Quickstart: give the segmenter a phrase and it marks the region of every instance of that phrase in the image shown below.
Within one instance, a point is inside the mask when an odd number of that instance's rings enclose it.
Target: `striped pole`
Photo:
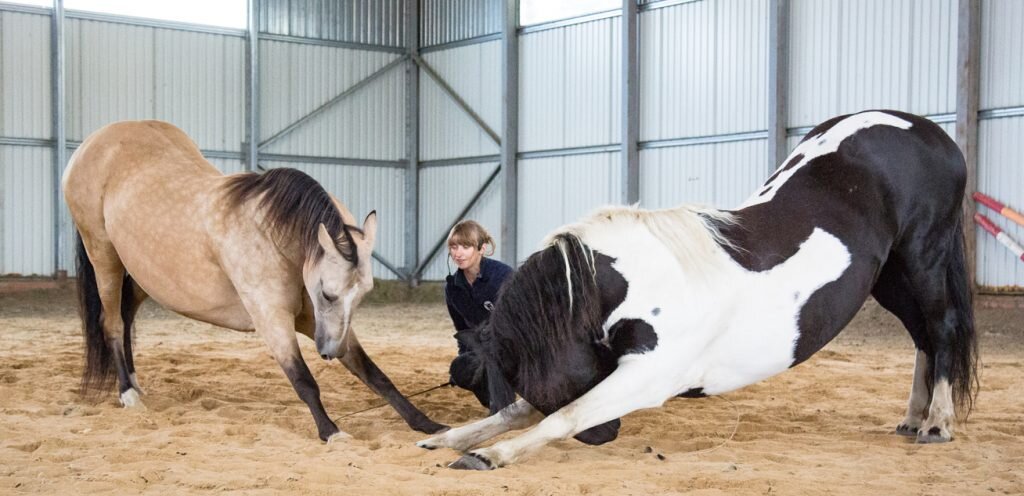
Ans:
[[[1003,231],[1000,227],[996,226],[989,218],[977,212],[974,217],[975,222],[995,237],[1001,243],[1017,256],[1020,260],[1024,261],[1024,248]]]
[[[975,192],[973,195],[974,200],[997,212],[1018,224],[1019,225],[1024,226],[1024,215],[1021,214],[1008,207],[1004,204],[980,192]]]

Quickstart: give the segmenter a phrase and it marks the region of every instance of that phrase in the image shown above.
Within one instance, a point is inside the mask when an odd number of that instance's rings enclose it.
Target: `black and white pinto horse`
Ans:
[[[965,266],[961,212],[966,173],[962,152],[940,127],[922,117],[894,111],[870,111],[834,118],[814,128],[761,188],[733,212],[690,206],[654,211],[611,206],[549,235],[544,249],[532,255],[504,287],[501,299],[473,347],[486,368],[491,398],[505,408],[489,417],[417,443],[428,450],[444,446],[464,452],[506,431],[540,424],[520,435],[467,453],[450,466],[465,469],[490,469],[513,463],[550,442],[571,437],[596,445],[616,438],[621,415],[661,405],[670,398],[723,394],[773,376],[808,359],[844,329],[870,294],[906,326],[918,351],[907,413],[895,431],[925,443],[951,441],[956,414],[969,414],[977,387],[977,353],[970,287]]]

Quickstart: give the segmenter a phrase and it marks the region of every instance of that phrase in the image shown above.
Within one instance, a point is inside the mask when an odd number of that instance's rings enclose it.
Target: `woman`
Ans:
[[[480,224],[471,220],[464,220],[455,225],[447,240],[450,258],[458,266],[458,270],[446,278],[445,297],[448,309],[456,331],[455,337],[459,347],[459,354],[450,366],[450,383],[473,392],[484,407],[490,405],[486,377],[475,356],[466,352],[468,341],[475,338],[476,329],[488,319],[496,301],[500,287],[512,272],[512,268],[499,261],[485,257],[485,246],[489,255],[493,255],[495,247],[494,240]]]

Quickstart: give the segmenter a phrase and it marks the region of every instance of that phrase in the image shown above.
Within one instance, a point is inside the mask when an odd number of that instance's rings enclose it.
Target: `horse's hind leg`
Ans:
[[[133,357],[133,340],[132,327],[139,308],[148,296],[129,275],[125,274],[122,286],[121,313],[124,329],[124,346],[125,360],[131,384],[140,394],[145,394],[137,378]]]
[[[922,443],[945,442],[952,439],[957,406],[964,414],[970,407],[976,382],[976,369],[977,350],[970,290],[963,254],[962,233],[958,223],[956,228],[939,234],[932,239],[922,238],[920,249],[916,250],[913,257],[903,257],[908,268],[908,278],[923,318],[927,335],[927,346],[924,351],[931,356],[931,369],[925,377],[931,382],[932,392],[927,414],[917,434],[917,441]]]
[[[113,246],[109,242],[97,241],[85,241],[79,244],[80,282],[86,325],[86,343],[89,355],[85,377],[86,386],[98,384],[102,386],[111,372],[116,372],[120,402],[126,407],[142,406],[136,384],[132,377],[134,363],[130,366],[130,338],[130,321],[126,323],[122,316],[123,305],[129,306],[122,301],[125,278],[125,270]],[[133,295],[127,295],[130,299],[134,299]]]
[[[915,344],[916,352],[914,375],[905,418],[896,428],[897,435],[916,436],[927,415],[929,403],[931,399],[931,389],[927,378],[931,368],[932,357],[923,350],[928,349],[927,331],[923,315],[915,299],[904,269],[897,259],[891,258],[883,268],[871,293],[882,307],[894,314],[908,330]]]

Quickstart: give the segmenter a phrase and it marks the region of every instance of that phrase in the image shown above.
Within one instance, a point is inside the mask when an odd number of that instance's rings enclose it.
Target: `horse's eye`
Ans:
[[[322,292],[322,294],[323,298],[329,302],[333,303],[333,302],[337,301],[338,297],[336,295],[332,295],[325,292]]]

